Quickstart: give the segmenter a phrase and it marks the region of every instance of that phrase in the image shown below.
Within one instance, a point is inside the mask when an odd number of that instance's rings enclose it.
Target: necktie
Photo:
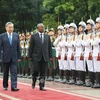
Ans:
[[[9,39],[10,45],[12,45],[12,41],[11,34],[9,34]]]
[[[41,43],[43,43],[42,32],[40,35]]]

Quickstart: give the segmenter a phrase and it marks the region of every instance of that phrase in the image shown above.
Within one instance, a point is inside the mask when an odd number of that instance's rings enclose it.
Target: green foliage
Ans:
[[[36,24],[38,23],[38,19],[41,15],[38,14],[38,6],[36,6],[41,4],[42,6],[42,0],[39,0],[39,3],[38,0],[10,0],[12,1],[6,0],[1,0],[0,3],[0,26],[2,30],[0,30],[2,32],[6,31],[4,30],[4,26],[7,21],[12,21],[15,25],[15,30],[18,31],[26,31],[26,30],[30,31],[35,28]]]
[[[80,21],[82,17],[84,20],[85,21],[87,21],[90,15],[91,15],[94,20],[95,20],[96,16],[97,18],[100,12],[100,5],[99,7],[100,3],[100,0],[94,1],[96,0],[47,0],[49,1],[45,0],[44,0],[43,5],[44,3],[44,7],[49,9],[50,10],[45,13],[51,12],[51,15],[52,13],[55,17],[56,18],[55,21],[58,21],[57,16],[59,16],[60,20],[62,23],[63,24],[65,24],[65,22],[69,23],[73,22],[74,19],[76,21],[74,22],[78,24]]]
[[[93,20],[94,20],[99,16],[100,12],[100,0],[94,1],[96,0],[9,0],[0,0],[0,32],[4,32],[5,31],[4,28],[6,22],[8,21],[12,21],[15,25],[15,31],[30,31],[36,29],[36,27],[37,23],[42,22],[44,23],[46,27],[48,26],[50,28],[56,28],[61,21],[62,24],[69,23],[73,22],[74,19],[77,25],[83,17],[84,21],[88,21],[86,20],[89,19],[90,14]]]
[[[46,27],[47,25],[49,29],[52,28],[56,28],[58,24],[55,20],[55,16],[52,14],[47,14],[43,16],[43,22]]]

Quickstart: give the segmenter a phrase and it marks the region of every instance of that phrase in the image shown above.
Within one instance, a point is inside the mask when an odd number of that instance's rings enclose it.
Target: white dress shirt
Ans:
[[[11,34],[11,40],[12,38],[12,33],[8,33],[7,31],[7,34],[9,39],[9,34]]]
[[[39,33],[40,40],[41,38],[41,34],[42,36],[42,43],[44,43],[44,33],[37,32]]]

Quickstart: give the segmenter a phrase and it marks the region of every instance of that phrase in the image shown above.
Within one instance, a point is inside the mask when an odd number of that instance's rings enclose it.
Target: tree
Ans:
[[[21,31],[19,32],[25,31],[23,32],[27,31],[25,30],[30,31],[36,28],[37,23],[42,22],[44,23],[47,28],[47,25],[50,29],[52,27],[56,28],[58,25],[58,23],[64,25],[65,23],[69,23],[73,22],[74,19],[76,24],[78,24],[80,21],[82,17],[84,21],[88,21],[86,20],[89,19],[90,14],[93,20],[95,20],[98,16],[100,12],[100,0],[95,1],[93,0],[9,0],[0,0],[0,32],[4,32],[5,31],[4,28],[6,22],[11,21],[15,24],[15,31]]]
[[[96,1],[92,0],[47,0],[49,1],[45,0],[44,0],[43,5],[45,9],[46,7],[47,11],[45,14],[47,13],[52,14],[53,14],[56,22],[58,21],[58,15],[62,24],[69,23],[73,22],[74,19],[75,21],[75,23],[78,24],[81,20],[82,17],[84,20],[85,21],[87,21],[87,19],[88,21],[90,14],[95,21],[95,19],[99,14],[100,8],[99,4],[100,6],[100,0]]]
[[[38,0],[10,0],[12,1],[6,0],[1,0],[0,3],[1,7],[0,5],[0,25],[1,29],[0,31],[3,32],[4,32],[4,26],[6,22],[11,21],[15,24],[15,30],[18,31],[22,32],[23,31],[27,31],[25,30],[32,31],[30,30],[35,29],[36,25],[38,22],[38,9],[37,4],[38,6]],[[40,8],[42,4],[42,0],[39,0],[40,4]],[[40,16],[40,21],[42,20],[41,13],[40,11],[40,15],[39,18]]]

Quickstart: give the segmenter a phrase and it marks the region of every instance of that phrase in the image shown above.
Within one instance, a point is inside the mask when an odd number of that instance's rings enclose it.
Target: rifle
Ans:
[[[80,60],[84,60],[84,58],[83,54],[81,52],[80,59]],[[82,52],[84,51],[84,48],[82,44]],[[84,32],[82,38],[83,41],[84,36]]]
[[[59,52],[57,59],[58,58],[59,61],[61,58],[61,53]],[[62,33],[61,35],[61,39],[62,39]],[[62,40],[60,40],[60,41],[61,41]]]
[[[90,51],[89,54],[88,60],[92,60],[92,53]],[[90,47],[92,51],[93,49],[93,47],[91,43],[90,42]],[[90,38],[91,38],[91,37],[90,36]]]
[[[67,60],[67,54],[65,52],[64,59],[65,60]],[[65,46],[65,49],[68,53],[68,47],[66,46]],[[66,37],[66,42],[67,40],[67,35]],[[67,50],[66,50],[66,49],[67,49]]]
[[[72,45],[73,52],[72,52],[71,59],[72,60],[74,60],[74,53],[73,53],[75,51],[74,45]],[[75,40],[75,33],[74,35],[74,39],[72,40]]]
[[[100,42],[99,44],[99,51],[97,59],[97,61],[100,61]]]

